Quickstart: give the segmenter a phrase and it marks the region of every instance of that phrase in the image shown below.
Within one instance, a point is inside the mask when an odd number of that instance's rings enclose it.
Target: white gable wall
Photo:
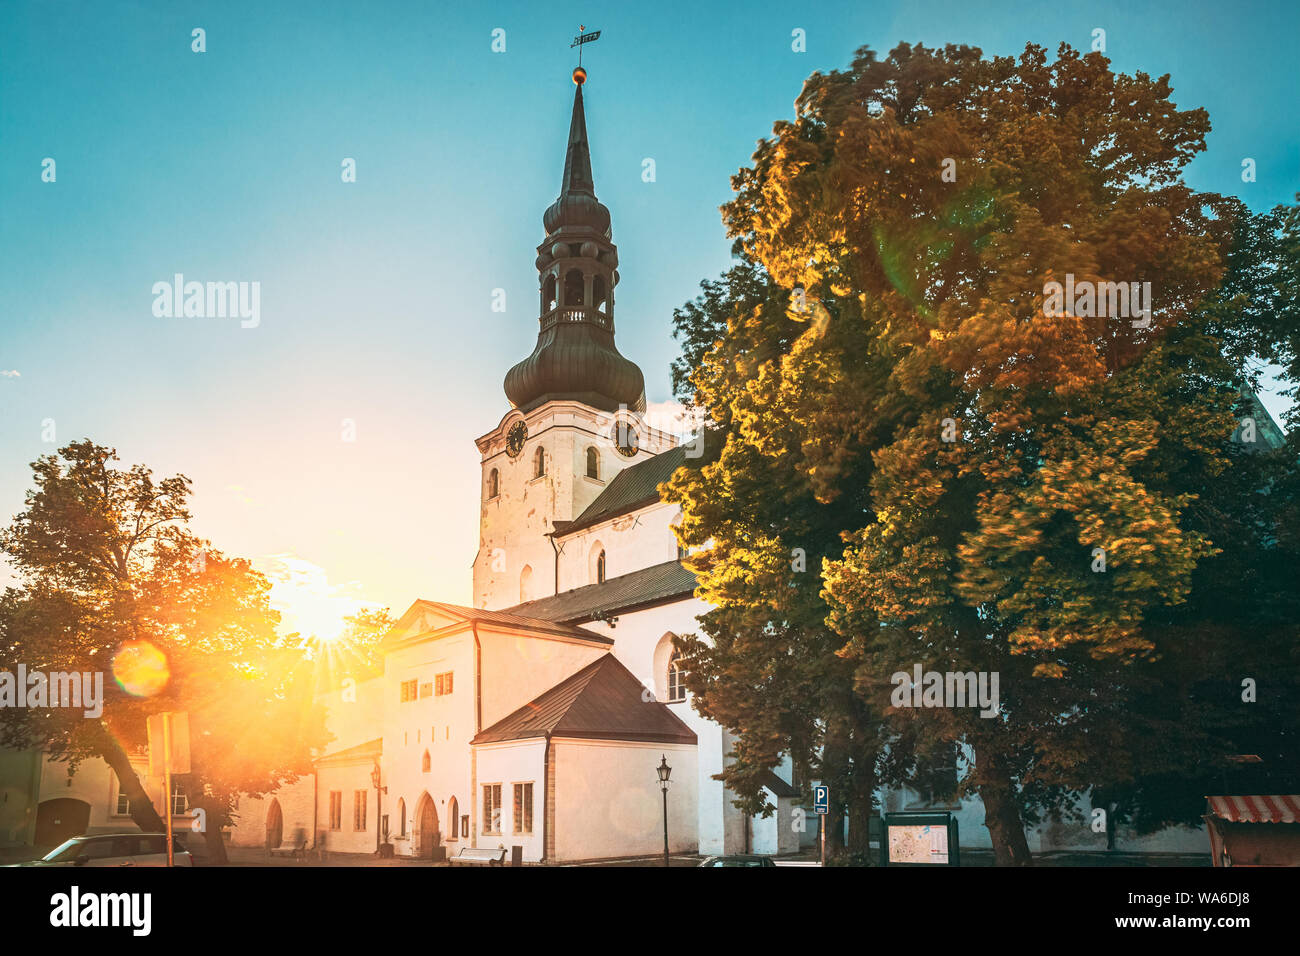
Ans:
[[[612,578],[677,559],[677,544],[671,528],[681,510],[675,505],[656,503],[632,513],[618,516],[562,538],[563,551],[560,556],[560,592],[596,583],[594,568],[594,553],[602,547],[606,553],[606,579]]]
[[[555,760],[556,824],[555,844],[557,861],[607,858],[615,853],[630,856],[650,855],[663,852],[663,797],[655,772],[663,756],[673,769],[668,796],[668,834],[671,853],[696,852],[698,811],[696,791],[689,783],[698,777],[695,745],[554,738]]]

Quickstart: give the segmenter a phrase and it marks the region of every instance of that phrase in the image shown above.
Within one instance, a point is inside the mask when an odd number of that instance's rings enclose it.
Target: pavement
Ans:
[[[1211,867],[1210,854],[1135,853],[1096,851],[1058,851],[1034,855],[1034,865],[1043,867]],[[401,858],[380,859],[372,854],[329,853],[325,861],[316,858],[292,859],[282,856],[271,857],[261,848],[227,847],[228,865],[236,867],[443,867],[451,864]],[[645,856],[574,864],[580,866],[625,867],[662,867],[662,856]],[[813,847],[795,854],[774,858],[776,866],[799,867],[819,867],[819,854]],[[37,859],[48,850],[29,847],[0,847],[0,864]],[[991,850],[962,848],[961,863],[963,867],[990,867],[995,864]],[[672,868],[696,867],[704,856],[689,854],[673,854],[669,860]],[[209,865],[202,852],[195,852],[195,865]]]

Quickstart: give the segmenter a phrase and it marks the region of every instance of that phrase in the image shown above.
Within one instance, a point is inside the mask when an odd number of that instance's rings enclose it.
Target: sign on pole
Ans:
[[[176,713],[165,712],[147,717],[147,730],[149,749],[149,777],[161,776],[163,781],[162,793],[166,840],[167,866],[174,866],[172,775],[178,773],[191,773],[188,716],[185,712]]]
[[[814,811],[818,814],[827,814],[829,810],[829,787],[826,785],[818,785],[814,787]]]
[[[163,754],[168,751],[168,768],[172,774],[187,774],[191,772],[190,757],[190,738],[187,712],[165,714],[156,714],[147,718],[149,761],[148,775],[152,777],[164,777]],[[170,717],[168,732],[170,747],[165,750],[163,720],[166,715]]]

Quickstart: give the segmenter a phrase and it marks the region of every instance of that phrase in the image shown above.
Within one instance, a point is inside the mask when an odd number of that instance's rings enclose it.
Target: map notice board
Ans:
[[[883,819],[882,861],[883,865],[933,865],[958,866],[956,822],[949,813],[896,813],[885,815]]]

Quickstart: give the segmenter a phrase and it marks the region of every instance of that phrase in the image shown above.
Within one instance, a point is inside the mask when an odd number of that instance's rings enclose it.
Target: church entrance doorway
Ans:
[[[267,814],[266,825],[265,847],[268,851],[278,848],[282,842],[283,830],[283,824],[282,811],[278,799],[273,798]]]
[[[422,859],[435,859],[436,850],[441,844],[441,833],[439,829],[438,817],[434,803],[428,794],[424,792],[416,808],[418,851],[418,857]]]

